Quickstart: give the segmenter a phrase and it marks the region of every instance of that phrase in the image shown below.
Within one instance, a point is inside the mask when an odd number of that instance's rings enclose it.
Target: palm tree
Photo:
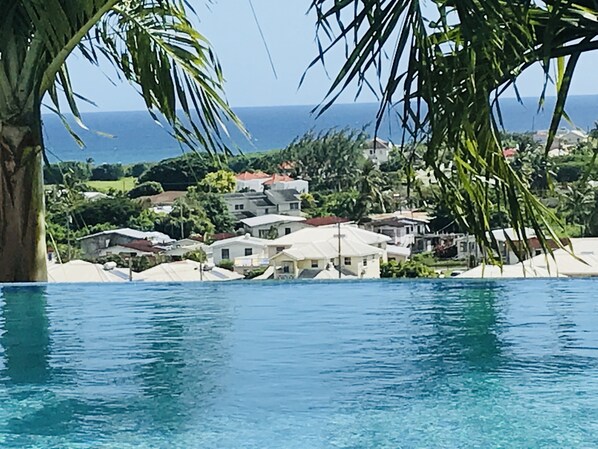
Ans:
[[[359,193],[356,205],[357,218],[360,222],[369,214],[375,212],[385,213],[388,196],[384,190],[385,184],[380,171],[371,160],[367,160],[364,164],[356,186]]]
[[[491,191],[495,191],[501,209],[507,212],[512,226],[522,231],[525,226],[532,226],[547,250],[547,237],[557,238],[549,223],[554,217],[531,192],[528,183],[513,170],[502,155],[500,97],[507,87],[516,87],[518,76],[533,65],[540,64],[545,72],[544,93],[555,68],[554,82],[557,96],[546,150],[550,147],[563,114],[572,76],[581,54],[598,48],[598,4],[593,0],[566,2],[555,0],[494,0],[472,1],[438,0],[427,2],[420,0],[312,0],[312,8],[317,14],[321,53],[314,64],[323,61],[328,53],[340,48],[346,51],[346,61],[333,80],[328,96],[318,110],[325,111],[345,88],[355,81],[359,88],[371,88],[381,96],[378,124],[391,105],[399,104],[400,118],[407,138],[428,143],[424,159],[435,175],[444,194],[455,197],[450,205],[458,221],[487,248],[492,244],[488,232],[490,215],[486,204]],[[448,176],[439,169],[447,147],[456,170]]]
[[[175,0],[0,0],[0,282],[21,281],[44,281],[46,277],[46,254],[42,169],[44,152],[41,111],[42,102],[59,115],[75,139],[80,140],[69,126],[60,106],[65,104],[79,123],[78,98],[70,82],[67,59],[76,51],[94,65],[106,60],[113,65],[120,77],[132,84],[140,92],[151,115],[158,121],[157,113],[167,122],[173,135],[183,143],[193,148],[201,147],[209,151],[225,149],[219,139],[223,122],[230,121],[239,124],[223,97],[221,69],[207,40],[193,28],[187,2]]]
[[[593,189],[588,183],[581,182],[574,185],[567,185],[565,190],[562,194],[562,209],[568,223],[580,227],[582,236],[587,236],[590,225],[590,221],[595,209],[596,203],[596,195]]]

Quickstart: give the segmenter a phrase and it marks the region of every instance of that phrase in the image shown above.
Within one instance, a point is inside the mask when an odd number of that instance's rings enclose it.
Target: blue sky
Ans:
[[[199,30],[212,42],[222,63],[227,81],[226,94],[233,107],[316,104],[322,100],[330,83],[325,71],[319,66],[310,71],[303,86],[298,90],[300,78],[316,53],[314,17],[306,15],[311,0],[253,0],[254,5],[279,77],[274,76],[256,24],[252,15],[248,0],[217,0],[209,9],[204,6],[197,7],[201,21],[198,25]],[[132,87],[125,84],[112,85],[101,71],[74,55],[69,61],[75,86],[78,92],[96,102],[98,107],[81,104],[82,111],[143,110],[143,104]],[[598,84],[595,79],[598,56],[594,54],[582,57],[571,88],[571,94],[598,94]],[[541,90],[542,76],[540,69],[533,69],[522,77],[518,85],[523,96],[538,96]],[[329,62],[331,74],[342,64],[342,54],[331,55]],[[354,91],[348,91],[338,102],[353,102]],[[366,93],[357,101],[368,102],[375,101],[373,95]],[[111,68],[105,67],[106,72],[111,74]]]

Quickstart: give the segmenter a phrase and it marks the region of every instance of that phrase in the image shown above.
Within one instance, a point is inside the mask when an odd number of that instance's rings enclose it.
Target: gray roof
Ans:
[[[284,190],[269,190],[265,192],[270,198],[276,204],[288,202],[294,202],[299,201],[299,197],[300,193],[295,189],[286,189]]]

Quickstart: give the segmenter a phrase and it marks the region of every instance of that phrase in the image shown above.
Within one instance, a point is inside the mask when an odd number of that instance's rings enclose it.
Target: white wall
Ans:
[[[271,189],[274,190],[283,190],[294,189],[301,193],[309,193],[309,182],[304,180],[294,180],[292,181],[280,182],[276,182],[272,184]]]
[[[267,257],[266,251],[266,247],[247,242],[237,240],[237,241],[221,245],[213,248],[213,254],[214,264],[218,265],[223,260],[222,253],[223,249],[229,249],[229,255],[228,260],[233,260],[239,257],[246,257],[245,249],[252,249],[252,255],[256,256]]]
[[[259,226],[255,226],[250,228],[245,225],[245,230],[250,233],[253,237],[260,238],[267,238],[266,235],[273,226],[278,232],[278,237],[283,237],[281,236],[287,235],[286,230],[288,227],[290,230],[290,234],[304,228],[308,226],[301,222],[287,222],[285,223],[276,223],[265,225]],[[260,231],[263,231],[263,235],[260,235]]]

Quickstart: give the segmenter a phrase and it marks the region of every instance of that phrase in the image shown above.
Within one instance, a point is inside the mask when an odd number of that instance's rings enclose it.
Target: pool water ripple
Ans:
[[[598,448],[598,304],[593,293],[598,284],[592,280],[489,282],[448,280],[424,282],[372,282],[175,284],[0,286],[0,448],[426,448]]]

